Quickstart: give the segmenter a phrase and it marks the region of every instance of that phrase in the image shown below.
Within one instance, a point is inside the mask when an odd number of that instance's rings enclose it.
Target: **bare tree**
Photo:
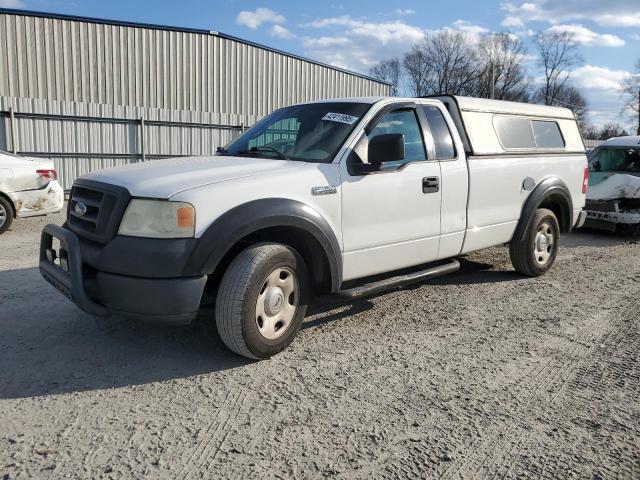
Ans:
[[[637,123],[637,134],[640,135],[640,57],[635,64],[635,72],[628,76],[623,82],[622,91],[628,101],[625,106],[625,110],[631,111],[635,118]]]
[[[420,97],[428,94],[427,89],[427,77],[429,74],[430,69],[428,65],[426,57],[422,49],[418,45],[414,45],[409,52],[404,55],[402,64],[406,73],[409,89],[414,96]]]
[[[583,63],[583,58],[578,51],[573,34],[566,32],[540,32],[537,36],[534,42],[538,52],[538,64],[543,71],[544,79],[544,84],[538,93],[543,104],[553,105],[556,98],[561,96],[569,78],[571,69]]]
[[[512,34],[500,33],[483,37],[477,46],[478,56],[481,60],[481,68],[482,72],[478,80],[477,91],[473,95],[484,98],[493,98],[502,100],[521,101],[527,101],[529,97],[530,80],[526,77],[526,71],[523,64],[526,50],[521,40]]]
[[[610,138],[628,135],[627,131],[618,123],[611,122],[604,125],[599,131],[596,137],[601,140],[606,140]]]
[[[586,120],[588,109],[587,100],[579,89],[571,85],[565,84],[561,90],[557,92],[555,97],[551,102],[547,102],[548,105],[563,107],[568,108],[573,112],[580,128],[582,128],[587,124]],[[542,89],[538,91],[538,97],[542,96]]]
[[[476,51],[468,38],[464,33],[445,30],[428,36],[424,40],[413,47],[404,57],[403,62],[410,86],[416,96],[439,94],[470,95],[476,88],[478,79],[481,73],[481,68]]]
[[[401,74],[401,67],[400,60],[396,58],[382,61],[370,69],[370,74],[375,78],[392,84],[390,92],[390,96],[397,96],[399,91],[399,86]]]

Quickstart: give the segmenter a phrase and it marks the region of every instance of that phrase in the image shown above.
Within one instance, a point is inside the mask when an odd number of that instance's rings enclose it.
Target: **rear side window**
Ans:
[[[501,143],[505,149],[527,149],[536,148],[535,140],[529,119],[525,118],[514,117],[496,116],[494,119],[494,125]]]
[[[559,126],[556,122],[550,121],[532,120],[531,122],[535,138],[535,141],[538,148],[563,148],[565,145]]]
[[[441,112],[437,107],[426,105],[422,107],[432,134],[435,146],[437,160],[445,160],[455,158],[455,150],[451,133]]]

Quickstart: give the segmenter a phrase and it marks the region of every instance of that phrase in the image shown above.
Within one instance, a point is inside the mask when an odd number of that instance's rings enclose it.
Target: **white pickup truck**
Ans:
[[[459,97],[430,98],[352,98],[300,104],[276,110],[212,157],[176,158],[99,171],[78,179],[73,186],[65,226],[46,225],[41,240],[40,269],[45,278],[86,312],[97,316],[114,314],[136,319],[178,324],[193,321],[202,305],[215,305],[215,320],[221,338],[232,351],[250,358],[268,358],[287,347],[300,329],[311,295],[332,293],[351,298],[454,271],[460,266],[455,256],[487,247],[509,243],[512,262],[519,273],[533,277],[547,272],[556,258],[560,234],[583,224],[588,172],[584,146],[572,112],[562,108]]]

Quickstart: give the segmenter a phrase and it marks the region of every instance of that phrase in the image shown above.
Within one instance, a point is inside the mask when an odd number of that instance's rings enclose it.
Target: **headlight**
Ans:
[[[158,200],[132,199],[129,204],[120,225],[118,233],[122,235],[156,238],[188,238],[194,236],[195,222],[195,210],[189,203]]]

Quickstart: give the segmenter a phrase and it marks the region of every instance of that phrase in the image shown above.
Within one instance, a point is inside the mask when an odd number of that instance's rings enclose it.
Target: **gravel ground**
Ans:
[[[41,225],[64,220],[62,215],[16,222],[0,241],[0,478],[319,478],[529,478],[640,479],[640,245],[618,237],[586,232],[565,236],[556,265],[546,276],[532,280],[513,273],[506,248],[495,248],[462,257],[463,271],[430,283],[347,304],[324,301],[313,306],[298,337],[288,350],[268,361],[250,362],[227,351],[205,318],[190,327],[169,329],[134,324],[120,319],[97,320],[82,313],[41,279],[35,264]]]

